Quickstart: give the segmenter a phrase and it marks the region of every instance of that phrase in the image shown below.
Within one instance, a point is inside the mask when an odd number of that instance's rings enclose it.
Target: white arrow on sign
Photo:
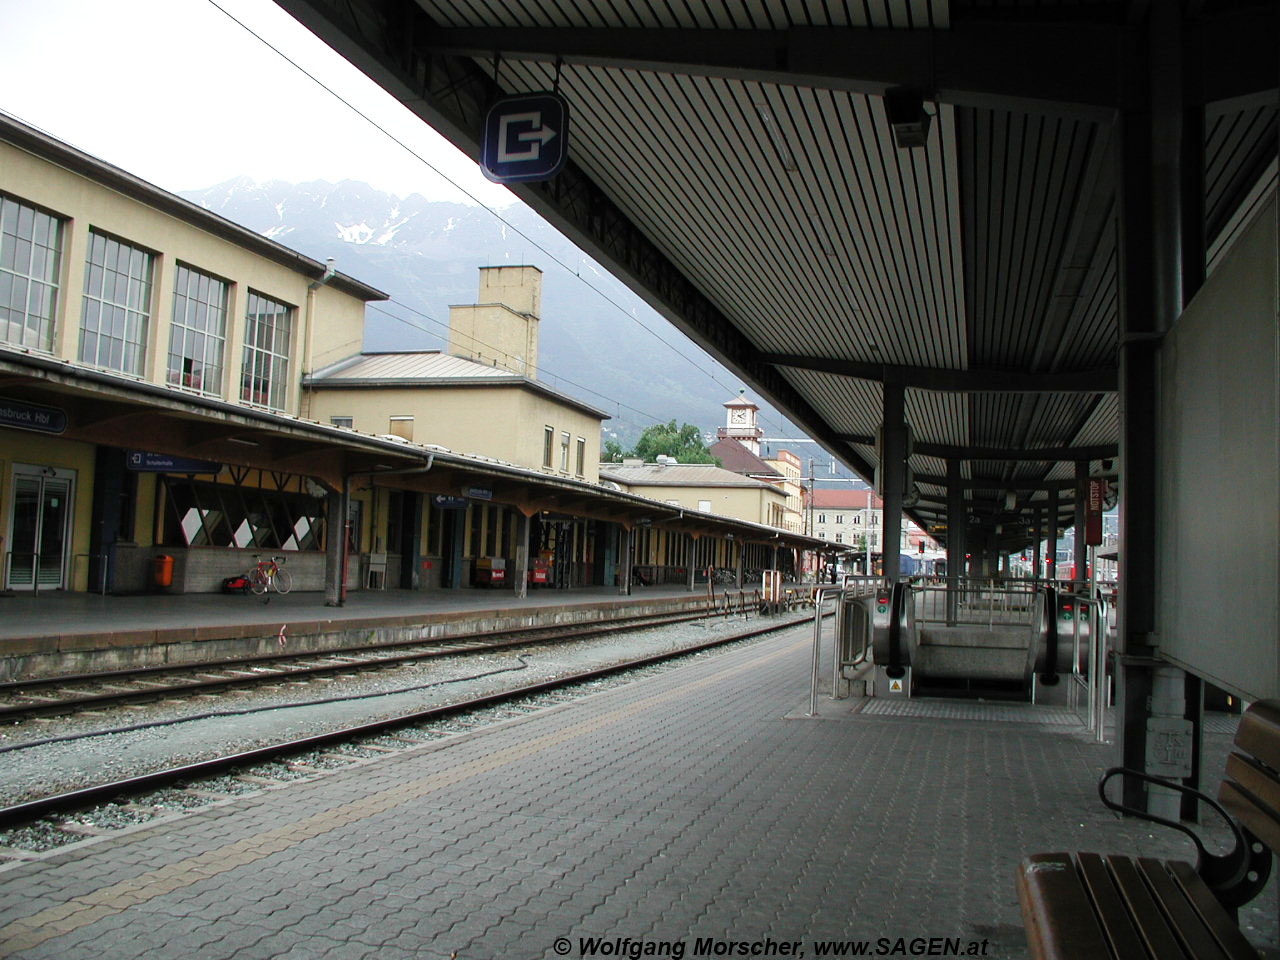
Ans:
[[[543,126],[540,111],[501,116],[499,123],[498,152],[498,162],[503,163],[535,160],[539,158],[541,147],[558,135],[551,128]],[[507,129],[513,124],[529,125],[532,129],[515,133],[515,140],[530,144],[527,149],[520,151],[508,151],[509,138]]]

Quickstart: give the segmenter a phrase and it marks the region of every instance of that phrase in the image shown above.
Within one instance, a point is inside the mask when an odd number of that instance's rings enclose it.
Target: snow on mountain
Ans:
[[[739,381],[700,351],[628,289],[527,208],[517,203],[500,211],[502,219],[481,207],[393,195],[356,181],[260,182],[241,177],[201,190],[185,191],[185,198],[320,261],[333,257],[339,270],[390,294],[391,302],[371,304],[366,317],[365,349],[431,349],[444,347],[450,305],[475,302],[479,267],[508,263],[533,264],[544,270],[540,376],[548,385],[613,414],[607,427],[629,441],[654,420],[688,422],[710,432],[724,422],[723,400],[737,391]],[[771,419],[788,436],[799,435],[775,413]],[[674,350],[660,343],[649,329],[676,346]]]

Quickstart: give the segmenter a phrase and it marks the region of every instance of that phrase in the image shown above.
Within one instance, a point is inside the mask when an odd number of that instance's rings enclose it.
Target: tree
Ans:
[[[713,463],[719,466],[721,462],[708,451],[698,427],[686,423],[679,426],[673,420],[666,424],[655,424],[645,429],[630,455],[648,462],[655,462],[659,455],[672,456],[680,463]]]
[[[605,441],[602,456],[601,462],[610,463],[620,463],[627,454],[625,450],[617,440],[610,438]]]

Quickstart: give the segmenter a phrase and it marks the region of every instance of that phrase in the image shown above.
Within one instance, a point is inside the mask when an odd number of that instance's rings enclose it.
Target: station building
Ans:
[[[382,292],[0,114],[0,586],[8,590],[142,591],[154,585],[162,559],[171,591],[214,591],[225,577],[246,571],[256,554],[287,553],[296,589],[324,589],[333,602],[361,586],[460,587],[468,584],[629,587],[634,530],[693,550],[703,539],[738,566],[750,544],[803,545],[767,525],[712,517],[684,518],[660,502],[595,484],[601,413],[536,383],[538,294],[533,267],[484,271],[479,303],[456,309],[452,355],[351,355],[362,338],[366,303],[386,298]],[[482,430],[461,411],[491,402],[485,422]],[[498,420],[519,431],[486,446]]]
[[[478,303],[451,307],[449,351],[362,353],[348,356],[304,379],[305,409],[311,418],[346,428],[440,446],[461,454],[497,459],[552,475],[594,482],[598,479],[601,426],[609,414],[538,382],[537,375],[539,308],[541,297],[541,270],[532,266],[482,267]]]

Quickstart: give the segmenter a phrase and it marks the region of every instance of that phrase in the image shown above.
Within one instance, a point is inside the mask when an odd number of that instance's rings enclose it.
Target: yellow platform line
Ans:
[[[304,818],[104,887],[11,922],[0,929],[0,956],[8,956],[33,947],[160,896],[266,858],[311,839],[475,778],[630,718],[660,704],[683,697],[702,688],[723,683],[726,677],[756,668],[811,643],[806,639],[707,678],[685,684],[644,700],[431,775]]]

